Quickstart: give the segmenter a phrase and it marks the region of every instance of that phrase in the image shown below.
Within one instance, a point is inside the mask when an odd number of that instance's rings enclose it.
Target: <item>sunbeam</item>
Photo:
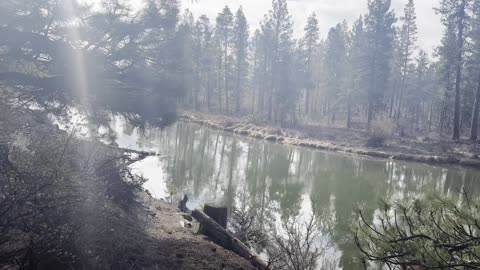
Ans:
[[[91,106],[89,98],[91,91],[89,81],[89,74],[87,71],[87,66],[84,52],[81,47],[81,37],[79,28],[78,3],[74,0],[65,0],[63,3],[63,14],[66,19],[67,17],[67,24],[66,31],[70,41],[71,49],[65,51],[65,56],[68,72],[67,83],[73,90],[74,97],[78,99],[79,103],[83,107],[87,114],[91,112]]]

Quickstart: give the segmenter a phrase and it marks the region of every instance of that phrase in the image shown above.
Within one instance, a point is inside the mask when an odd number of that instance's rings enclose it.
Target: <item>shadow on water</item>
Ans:
[[[158,129],[147,129],[141,132],[130,126],[123,120],[116,118],[114,122],[115,129],[118,133],[117,143],[122,147],[153,150],[165,154],[167,158],[153,157],[135,165],[135,171],[144,175],[148,180],[146,186],[156,197],[177,200],[185,193],[191,198],[187,207],[192,208],[199,207],[206,203],[217,203],[226,205],[230,208],[247,204],[256,209],[265,224],[274,224],[283,219],[299,218],[305,213],[315,211],[322,217],[321,228],[335,244],[333,254],[340,257],[339,266],[344,269],[356,269],[359,265],[355,258],[358,254],[351,231],[359,218],[357,210],[361,207],[371,222],[382,198],[402,200],[433,193],[456,196],[458,190],[465,189],[473,194],[478,194],[480,187],[480,171],[458,168],[436,167],[423,164],[408,163],[389,160],[381,160],[315,151],[240,137],[207,129],[193,124],[180,123],[162,130]]]

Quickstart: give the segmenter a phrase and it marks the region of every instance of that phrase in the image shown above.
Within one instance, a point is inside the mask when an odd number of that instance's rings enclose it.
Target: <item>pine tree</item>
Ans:
[[[247,55],[248,57],[248,45],[249,33],[248,24],[245,16],[241,7],[236,11],[234,30],[234,48],[236,61],[236,79],[234,96],[235,100],[235,114],[238,115],[240,111],[241,102],[243,97],[242,94],[244,89],[245,81],[247,76],[248,62]]]
[[[447,30],[455,29],[456,43],[453,49],[455,56],[453,60],[453,64],[455,72],[454,78],[455,84],[454,110],[453,129],[453,133],[452,140],[459,140],[461,133],[461,101],[462,75],[462,71],[464,64],[464,46],[467,29],[469,21],[467,10],[472,0],[442,0],[440,7],[437,10],[440,14],[442,18],[442,23],[446,26]],[[449,35],[449,32],[445,33]]]
[[[352,109],[356,104],[352,101],[355,99],[360,101],[361,94],[365,92],[367,80],[366,79],[366,70],[367,70],[364,51],[365,51],[365,36],[364,21],[362,16],[354,22],[351,32],[351,43],[349,47],[348,54],[349,69],[347,74],[350,74],[347,98],[347,122],[346,124],[347,128],[351,128],[352,122]]]
[[[216,18],[216,27],[215,34],[223,53],[221,57],[221,62],[223,70],[223,78],[225,98],[226,112],[228,114],[230,113],[229,104],[229,81],[231,69],[229,61],[230,55],[230,49],[232,44],[233,36],[233,27],[234,19],[233,15],[228,6],[226,6],[222,11]],[[221,93],[220,95],[220,103],[221,101]]]
[[[409,105],[411,119],[410,120],[411,130],[416,129],[417,131],[420,127],[420,123],[421,119],[426,119],[425,115],[428,101],[431,94],[430,89],[430,72],[430,62],[428,56],[426,52],[420,49],[418,56],[415,60],[413,72],[411,80],[410,86],[407,93],[407,102]]]
[[[457,31],[457,39],[458,41],[457,46],[456,67],[455,90],[455,106],[453,128],[453,140],[459,140],[461,131],[460,128],[460,112],[461,84],[462,76],[463,54],[465,33],[466,15],[466,0],[460,0],[460,5],[458,6]]]
[[[268,97],[267,106],[268,110],[267,115],[269,120],[284,120],[288,112],[292,113],[296,104],[296,93],[293,84],[292,72],[293,32],[293,24],[288,9],[286,0],[273,0],[272,5],[272,9],[269,13],[266,24],[271,28],[271,37],[272,55],[271,60],[271,78],[270,92]]]
[[[326,98],[326,105],[329,115],[328,119],[329,123],[335,124],[337,109],[341,95],[345,88],[345,80],[346,52],[347,48],[344,29],[339,23],[335,28],[331,28],[328,34],[325,47],[325,72],[326,92],[325,90]]]
[[[212,32],[209,18],[205,15],[201,15],[198,19],[195,25],[194,33],[195,45],[195,52],[194,57],[196,69],[196,77],[197,83],[196,87],[201,91],[197,91],[197,99],[201,99],[203,96],[203,104],[206,104],[209,111],[211,111],[212,83],[213,74],[214,58]]]
[[[253,53],[252,80],[252,84],[251,91],[252,89],[251,100],[251,111],[252,115],[256,115],[256,107],[260,102],[260,89],[264,89],[261,86],[261,82],[265,81],[260,79],[264,77],[262,74],[262,67],[265,65],[261,64],[265,61],[262,61],[263,56],[262,43],[262,35],[258,29],[254,33],[252,40]]]
[[[382,106],[383,99],[390,75],[390,62],[393,46],[392,47],[394,29],[393,25],[396,19],[394,13],[390,10],[391,4],[391,0],[368,0],[368,13],[365,19],[366,29],[366,55],[369,68],[368,74],[369,80],[367,92],[367,98],[368,102],[367,109],[367,124],[369,129],[371,123],[374,118],[375,114]]]
[[[472,73],[477,82],[477,85],[475,93],[473,111],[472,116],[470,139],[475,142],[478,138],[478,120],[480,108],[480,0],[475,0],[473,8],[472,26],[471,24],[472,29],[470,37],[472,41],[472,47],[471,66],[474,68]]]
[[[399,51],[401,59],[401,84],[400,95],[396,114],[396,118],[400,118],[401,114],[403,98],[406,86],[408,82],[408,68],[412,61],[412,57],[415,49],[416,49],[417,34],[418,30],[416,23],[416,16],[415,5],[413,0],[409,0],[405,7],[403,17],[401,17],[402,24],[400,32],[400,51]]]
[[[443,131],[447,128],[451,114],[450,111],[452,93],[454,88],[454,70],[455,66],[456,36],[455,26],[452,24],[448,24],[444,32],[443,37],[441,41],[441,45],[437,49],[437,54],[439,58],[438,68],[439,84],[443,87],[444,91],[440,113],[439,124],[439,130],[440,134],[443,134]]]
[[[304,71],[305,81],[303,86],[305,90],[304,101],[304,111],[306,115],[310,114],[310,107],[312,92],[315,88],[314,75],[314,62],[316,59],[317,52],[319,44],[319,29],[318,20],[316,14],[312,13],[307,20],[307,24],[304,29],[304,36],[300,41],[300,45],[301,55],[303,59],[302,63],[304,67]]]

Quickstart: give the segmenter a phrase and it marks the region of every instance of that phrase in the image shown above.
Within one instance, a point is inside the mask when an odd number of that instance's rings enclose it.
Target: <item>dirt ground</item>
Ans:
[[[202,113],[185,112],[178,117],[183,121],[199,124],[207,127],[237,134],[279,143],[301,146],[322,150],[333,151],[383,158],[438,164],[445,164],[472,167],[480,169],[480,144],[471,142],[467,140],[456,142],[438,136],[430,135],[415,137],[402,137],[394,135],[389,136],[383,145],[379,147],[371,147],[367,145],[369,135],[365,130],[315,126],[298,126],[294,128],[281,128],[262,123],[256,123],[246,118],[238,118]]]
[[[252,270],[257,268],[252,266],[250,262],[231,252],[211,242],[204,236],[197,234],[198,228],[198,223],[185,220],[176,207],[164,201],[155,199],[146,193],[142,192],[138,195],[139,204],[142,208],[137,211],[140,220],[145,220],[144,226],[147,233],[151,238],[149,242],[144,244],[151,246],[147,250],[152,253],[147,256],[153,259],[145,269],[186,270],[198,270],[209,269],[214,270],[221,269],[244,270]]]

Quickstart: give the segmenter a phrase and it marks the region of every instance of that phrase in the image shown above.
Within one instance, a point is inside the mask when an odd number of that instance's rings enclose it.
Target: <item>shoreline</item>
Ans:
[[[194,123],[209,128],[252,138],[289,145],[303,147],[316,150],[351,154],[376,158],[423,163],[434,165],[451,165],[477,169],[480,169],[480,160],[475,153],[451,153],[445,154],[440,152],[424,154],[413,154],[405,152],[391,150],[386,147],[375,148],[358,145],[343,143],[339,141],[310,137],[304,134],[300,130],[292,129],[277,128],[266,125],[260,125],[242,120],[238,118],[194,112],[185,112],[178,115],[178,120],[190,123]]]
[[[226,249],[209,238],[203,235],[198,233],[199,227],[199,222],[194,219],[190,214],[184,213],[178,209],[175,205],[161,199],[155,198],[146,191],[141,191],[137,193],[137,198],[139,205],[136,210],[131,212],[136,214],[139,220],[144,220],[144,227],[147,235],[151,240],[151,247],[148,249],[154,251],[150,256],[154,262],[153,265],[160,263],[163,265],[158,269],[213,269],[252,270],[256,269],[250,262],[234,252]]]

